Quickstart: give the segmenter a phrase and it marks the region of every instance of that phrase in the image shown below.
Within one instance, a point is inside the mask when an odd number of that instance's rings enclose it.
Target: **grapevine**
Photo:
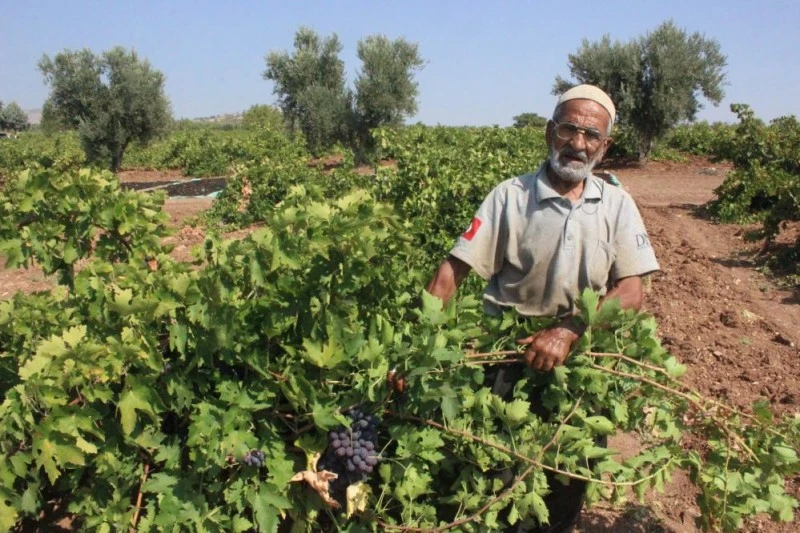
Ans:
[[[380,145],[400,159],[397,168],[383,171],[367,190],[347,188],[348,170],[327,182],[286,151],[276,165],[298,174],[276,176],[260,163],[242,170],[254,189],[248,205],[231,220],[265,222],[248,236],[231,241],[209,236],[190,265],[174,261],[158,239],[164,227],[157,198],[124,192],[107,173],[34,169],[10,179],[0,196],[2,245],[16,264],[38,265],[62,274],[63,289],[0,301],[0,529],[15,529],[35,520],[50,501],[62,501],[80,529],[268,531],[290,526],[299,530],[497,530],[511,525],[547,522],[543,498],[551,489],[545,471],[588,482],[587,501],[618,501],[662,487],[676,468],[687,469],[698,488],[702,528],[738,530],[749,516],[766,512],[777,520],[791,520],[797,503],[784,489],[786,479],[798,471],[799,420],[774,418],[761,405],[744,414],[698,393],[679,380],[685,368],[661,346],[654,318],[599,302],[599,295],[586,291],[578,302],[586,332],[563,367],[543,375],[522,366],[512,340],[546,325],[518,316],[484,317],[479,293],[468,286],[449,307],[420,290],[429,274],[429,260],[474,207],[454,193],[447,197],[453,217],[432,218],[465,158],[457,159],[459,137],[467,138],[479,160],[488,152],[521,152],[527,141],[516,133],[408,129],[400,133],[385,132]],[[621,462],[594,440],[618,431],[639,433],[644,446],[637,455]],[[508,399],[492,394],[488,370],[518,367],[521,379]],[[473,184],[476,194],[501,172],[516,172],[516,164],[493,159]],[[402,135],[448,139],[414,154]],[[684,448],[687,435],[706,444],[703,454]],[[548,405],[549,417],[531,412],[536,402]],[[233,190],[218,206],[239,206]],[[37,223],[19,226],[20,216],[37,216]],[[497,477],[504,470],[512,473],[507,483]]]

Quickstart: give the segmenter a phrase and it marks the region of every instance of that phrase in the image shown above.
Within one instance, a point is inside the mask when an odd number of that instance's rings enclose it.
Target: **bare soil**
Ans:
[[[182,170],[178,169],[168,170],[127,169],[116,173],[121,183],[156,182],[169,182],[192,179],[184,176]]]
[[[702,204],[714,198],[713,189],[721,184],[729,167],[697,159],[687,163],[650,163],[644,168],[610,168],[637,201],[663,271],[653,276],[644,307],[657,318],[663,345],[689,367],[683,380],[703,393],[745,409],[758,399],[766,399],[779,414],[790,415],[800,411],[800,299],[797,291],[781,289],[755,269],[755,257],[762,243],[746,241],[747,227],[713,223],[703,216]],[[583,512],[579,532],[695,532],[694,519],[700,513],[694,502],[694,490],[685,473],[678,473],[663,494],[651,494],[643,505],[635,501],[623,510],[600,506]],[[744,531],[775,532],[797,532],[797,524],[775,524],[762,516],[746,524]],[[617,435],[608,445],[626,454],[636,450],[638,442],[633,435]],[[794,477],[786,489],[796,497],[800,496],[800,477]]]
[[[729,166],[694,158],[687,163],[652,162],[644,167],[611,165],[608,169],[616,175],[637,201],[646,224],[662,270],[652,277],[644,307],[658,319],[663,344],[689,368],[684,380],[703,393],[745,409],[757,399],[766,399],[777,412],[787,416],[800,410],[800,291],[783,289],[756,269],[756,255],[762,243],[747,241],[748,229],[740,226],[714,223],[703,216],[702,204],[714,198],[713,190],[722,183]],[[700,512],[694,504],[694,491],[685,474],[678,472],[663,494],[651,494],[645,503],[633,502],[623,509],[601,505],[583,512],[578,532],[695,532],[694,519]],[[175,246],[174,257],[188,260],[191,247],[203,241],[204,229],[179,225],[212,205],[209,198],[169,199],[164,207],[177,231],[169,240]],[[17,291],[47,290],[53,283],[34,270],[11,270],[0,268],[0,298],[7,298]],[[745,531],[788,533],[800,530],[797,524],[776,524],[761,516],[747,523]],[[157,180],[152,172],[123,173],[123,182],[177,181],[182,178],[178,171],[161,174]],[[624,455],[635,453],[640,444],[634,435],[620,434],[608,443]],[[793,478],[786,488],[796,497],[800,496],[800,477]],[[794,239],[800,230],[794,226],[789,230]]]

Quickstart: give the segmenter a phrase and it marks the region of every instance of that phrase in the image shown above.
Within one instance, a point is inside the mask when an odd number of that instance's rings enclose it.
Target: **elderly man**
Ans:
[[[437,270],[426,290],[446,302],[453,296],[462,280],[472,270],[489,282],[483,294],[487,313],[497,314],[506,309],[514,309],[522,315],[560,317],[558,325],[517,341],[526,347],[524,358],[533,370],[548,371],[564,362],[573,344],[582,334],[582,329],[572,318],[577,311],[577,299],[586,287],[604,294],[604,299],[617,298],[623,308],[639,309],[643,300],[642,277],[659,269],[639,212],[632,198],[623,190],[592,175],[592,170],[602,159],[611,142],[610,134],[615,116],[615,107],[608,95],[599,88],[580,84],[561,95],[545,131],[549,157],[536,172],[513,178],[498,185],[483,202],[469,227]],[[578,503],[560,516],[551,509],[551,531],[567,530],[578,516],[583,487],[573,485],[573,495],[558,495],[556,499],[573,498]],[[503,369],[494,369],[494,392],[507,398],[522,373]]]

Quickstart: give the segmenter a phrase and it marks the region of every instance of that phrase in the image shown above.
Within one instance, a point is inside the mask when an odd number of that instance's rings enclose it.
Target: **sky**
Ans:
[[[135,50],[166,76],[165,88],[176,118],[196,118],[245,110],[254,104],[274,104],[273,83],[262,77],[268,52],[292,49],[295,31],[301,26],[310,27],[323,36],[338,34],[350,86],[358,71],[356,43],[366,36],[380,34],[417,43],[426,66],[416,74],[419,89],[418,112],[407,121],[449,125],[511,125],[514,116],[527,111],[550,117],[556,98],[550,93],[556,76],[569,77],[568,54],[577,52],[584,38],[594,42],[604,35],[623,42],[647,34],[669,18],[689,33],[698,32],[719,42],[727,58],[725,99],[716,107],[706,101],[699,120],[735,122],[730,103],[748,103],[759,117],[766,120],[789,114],[800,116],[800,0],[701,0],[569,2],[462,0],[458,1],[304,0],[267,1],[221,0],[102,1],[0,0],[0,10],[5,22],[0,40],[0,102],[15,101],[25,109],[40,108],[49,93],[36,64],[45,53],[51,57],[63,50],[87,48],[99,53],[118,45]]]

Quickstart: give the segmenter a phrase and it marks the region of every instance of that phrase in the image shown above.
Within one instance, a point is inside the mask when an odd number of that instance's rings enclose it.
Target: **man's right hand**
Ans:
[[[526,362],[532,369],[545,372],[550,371],[556,366],[562,365],[568,356],[572,345],[580,336],[573,328],[562,326],[558,326],[540,331],[535,334],[525,338],[516,340],[518,344],[528,345],[523,356]]]

